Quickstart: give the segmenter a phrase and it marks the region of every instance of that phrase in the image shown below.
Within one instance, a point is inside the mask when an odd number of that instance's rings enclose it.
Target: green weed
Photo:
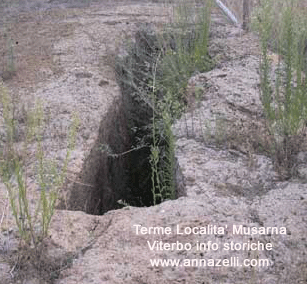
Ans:
[[[171,29],[174,32],[162,36],[164,41],[168,42],[165,53],[160,60],[157,61],[158,65],[155,69],[154,78],[156,85],[153,89],[155,105],[157,110],[153,112],[154,117],[158,112],[158,116],[153,118],[153,145],[151,153],[151,158],[153,191],[154,197],[159,193],[158,200],[175,199],[175,184],[174,179],[175,157],[174,153],[175,149],[175,142],[171,127],[174,120],[182,114],[185,108],[186,100],[186,90],[188,82],[193,73],[208,71],[212,66],[208,54],[208,43],[211,14],[212,1],[206,1],[201,7],[197,7],[194,3],[181,2],[175,9],[175,22]],[[158,134],[156,131],[158,125]]]
[[[172,43],[170,48],[168,48],[158,68],[157,81],[157,87],[164,95],[162,100],[165,104],[170,105],[170,110],[173,117],[179,117],[185,109],[186,99],[186,88],[189,80],[193,73],[207,71],[211,69],[213,64],[208,55],[208,42],[211,19],[212,0],[208,0],[203,3],[202,7],[196,7],[195,3],[191,2],[185,2],[181,1],[179,5],[175,7],[175,21],[171,28],[171,35],[166,35],[166,41]]]
[[[298,142],[294,142],[293,138],[302,136],[306,128],[307,116],[307,80],[304,78],[307,71],[306,49],[307,45],[307,21],[306,13],[300,11],[299,6],[300,2],[295,0],[276,3],[271,0],[265,0],[256,12],[254,19],[254,25],[259,33],[261,46],[261,60],[260,67],[261,89],[261,97],[270,132],[275,139],[275,162],[283,161],[282,166],[290,169],[293,165],[292,157],[299,149],[301,139],[294,139]],[[282,59],[277,62],[274,74],[272,74],[271,64],[269,55],[272,50],[278,53]]]
[[[67,154],[61,169],[59,170],[56,162],[46,158],[43,148],[43,139],[44,125],[43,108],[40,102],[36,101],[34,108],[27,113],[26,128],[22,149],[21,150],[15,142],[16,138],[14,134],[19,126],[13,115],[13,102],[6,89],[1,84],[0,89],[1,100],[3,107],[3,118],[6,135],[2,141],[1,150],[0,176],[8,191],[11,208],[18,228],[20,237],[27,244],[35,247],[47,236],[50,223],[53,214],[59,191],[65,180],[69,158],[75,144],[76,133],[78,125],[78,117],[74,115],[72,125],[68,137]],[[36,167],[35,171],[36,184],[40,192],[40,197],[36,204],[36,208],[32,209],[28,193],[29,172],[32,170],[29,165],[31,162],[30,146],[36,145]]]
[[[123,93],[123,104],[125,108],[125,115],[132,139],[137,142],[136,148],[140,146],[147,146],[151,149],[149,158],[143,157],[138,159],[143,172],[148,169],[152,186],[153,204],[159,203],[166,199],[175,198],[174,169],[175,164],[174,151],[174,139],[172,135],[171,126],[175,119],[181,116],[187,105],[186,88],[189,80],[193,73],[207,71],[212,67],[208,52],[208,41],[211,16],[211,0],[209,0],[197,6],[192,2],[181,2],[175,6],[175,20],[173,24],[164,26],[163,31],[158,33],[149,25],[145,25],[136,33],[135,42],[131,41],[127,49],[128,55],[124,57],[118,57],[116,61],[116,69],[117,77]]]

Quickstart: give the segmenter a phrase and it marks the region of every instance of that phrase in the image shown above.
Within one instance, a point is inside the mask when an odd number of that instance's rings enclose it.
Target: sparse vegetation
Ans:
[[[194,3],[181,1],[179,5],[175,8],[175,21],[171,26],[171,33],[164,32],[164,37],[169,44],[158,68],[157,77],[157,88],[163,95],[161,99],[162,103],[169,106],[173,119],[180,116],[185,108],[186,100],[186,88],[189,80],[193,73],[208,71],[213,65],[208,55],[208,45],[209,31],[211,19],[211,14],[212,0],[207,1],[203,1],[202,5],[198,6]]]
[[[277,168],[283,171],[283,177],[290,178],[293,167],[293,155],[299,151],[306,130],[307,114],[307,83],[305,76],[307,69],[307,52],[306,54],[307,33],[306,10],[304,10],[300,1],[286,1],[282,3],[270,0],[264,0],[254,14],[254,25],[259,33],[261,46],[261,96],[269,130],[274,142],[274,148],[272,152]],[[270,53],[273,51],[279,54],[277,63],[275,61],[275,70],[271,69]]]
[[[1,251],[2,256],[11,254],[17,258],[10,260],[9,283],[63,282],[78,279],[85,282],[106,279],[111,282],[154,283],[161,276],[162,281],[176,281],[176,277],[188,282],[207,283],[238,281],[253,283],[270,280],[281,283],[302,282],[307,279],[304,249],[304,228],[306,200],[303,190],[298,188],[293,191],[288,182],[264,197],[260,195],[276,185],[268,158],[264,161],[253,156],[254,145],[246,126],[242,124],[242,130],[223,113],[224,109],[213,108],[213,112],[204,112],[214,96],[219,106],[225,92],[195,85],[191,92],[196,108],[192,107],[192,134],[198,122],[205,142],[220,146],[226,145],[232,134],[237,146],[245,137],[250,145],[246,152],[239,149],[231,152],[203,146],[196,136],[193,142],[187,134],[179,144],[179,158],[186,181],[188,198],[142,210],[132,208],[102,216],[87,216],[78,212],[60,212],[50,240],[46,239],[58,194],[64,182],[71,150],[74,146],[78,122],[75,117],[68,140],[67,153],[60,166],[46,155],[45,148],[43,107],[38,100],[32,109],[25,110],[21,128],[19,119],[15,118],[16,99],[10,97],[6,89],[0,85],[0,94],[3,106],[3,122],[0,140],[0,175],[7,186],[7,193],[23,247],[11,246],[8,251]],[[171,128],[174,120],[187,110],[190,96],[186,89],[190,78],[196,72],[205,72],[212,66],[207,49],[211,2],[205,8],[183,1],[176,11],[176,22],[159,34],[146,24],[137,32],[136,41],[129,43],[128,56],[118,57],[116,65],[118,78],[123,91],[124,108],[111,106],[106,116],[112,118],[106,123],[101,123],[96,144],[92,149],[92,127],[84,138],[87,147],[97,159],[86,168],[79,157],[75,173],[78,178],[81,166],[83,177],[95,172],[89,180],[96,182],[82,183],[90,189],[95,187],[97,202],[87,202],[88,189],[80,198],[83,208],[94,207],[92,214],[102,214],[108,210],[113,209],[112,205],[124,191],[112,192],[117,185],[125,187],[139,198],[135,200],[117,200],[121,206],[154,205],[176,197],[174,175],[175,161],[175,142]],[[271,252],[242,251],[242,256],[256,260],[262,257],[274,260],[271,268],[248,267],[235,269],[198,269],[190,268],[165,270],[148,268],[146,257],[204,258],[210,256],[211,252],[183,251],[145,253],[146,240],[134,236],[129,240],[131,226],[136,222],[148,226],[173,226],[174,222],[186,226],[206,226],[211,223],[227,228],[226,223],[240,222],[252,226],[264,226],[276,222],[275,226],[287,226],[287,236],[233,236],[235,242],[272,242],[275,247]],[[292,156],[300,147],[306,122],[304,101],[306,94],[304,63],[287,51],[289,45],[293,51],[299,46],[291,35],[292,19],[285,11],[286,19],[278,30],[275,25],[267,25],[271,35],[265,35],[263,42],[262,79],[262,98],[269,130],[275,142],[264,150],[273,153],[277,165],[288,169],[287,177],[292,173]],[[77,14],[68,21],[78,21],[78,36],[59,46],[61,60],[65,63],[73,58],[73,47],[85,39],[81,33],[102,25],[105,11],[94,8],[93,12]],[[85,80],[79,86],[89,86],[89,92],[100,92],[91,86],[93,80],[95,84],[113,94],[114,81],[99,73],[74,73],[70,64],[64,77],[70,87],[83,76]],[[130,24],[130,20],[137,22],[139,15],[132,9],[133,15],[110,21],[112,28],[101,37],[95,34],[94,43],[100,48],[99,40],[106,41],[111,32]],[[270,50],[274,50],[291,63],[289,69],[279,61],[276,74],[271,71]],[[248,85],[255,74],[254,69],[248,77],[241,73],[244,80],[235,81],[236,71],[228,89],[246,95],[248,89],[231,89],[235,84]],[[91,44],[86,39],[81,64],[93,68]],[[233,35],[226,44],[232,53],[241,44],[245,49],[250,44]],[[194,244],[204,237],[177,235],[177,241]],[[218,31],[226,29],[218,35],[222,43],[234,29],[219,25]],[[279,31],[291,39],[276,45],[274,40]],[[9,226],[5,228],[8,242],[16,236]],[[52,34],[40,22],[38,34]],[[39,197],[35,205],[29,194],[34,188]],[[96,103],[95,99],[84,96],[85,104]],[[235,60],[243,64],[235,67],[237,72],[245,63],[237,55]],[[160,236],[163,242],[173,241],[173,236]],[[100,261],[102,249],[106,260],[113,259],[112,263]],[[217,252],[212,256],[225,258],[225,252]],[[216,236],[208,234],[204,239],[211,242]],[[227,68],[221,81],[230,77]],[[241,105],[235,104],[237,115],[246,99]],[[206,90],[215,95],[201,97]],[[100,203],[108,203],[103,210],[99,209]],[[67,250],[77,252],[61,256]],[[71,264],[76,267],[63,273]],[[72,47],[65,56],[65,47]],[[249,108],[241,110],[250,115]],[[60,82],[52,77],[52,84]],[[110,13],[113,18],[115,12],[110,8]],[[101,48],[96,55],[104,54]],[[125,175],[130,170],[129,181]],[[141,10],[141,22],[145,18]],[[234,63],[224,62],[227,67]],[[24,280],[20,273],[27,274]],[[233,133],[226,132],[233,127]],[[128,128],[131,136],[125,134]],[[242,139],[239,130],[245,134]],[[106,154],[98,153],[97,148]],[[62,222],[68,216],[69,221]]]
[[[22,145],[16,143],[18,137],[16,137],[17,130],[20,126],[17,120],[14,116],[14,106],[11,96],[2,84],[0,87],[1,102],[3,107],[3,121],[6,135],[2,139],[1,152],[0,173],[2,181],[6,186],[13,215],[19,231],[20,238],[30,247],[37,247],[42,240],[48,235],[48,229],[53,214],[59,191],[65,180],[66,171],[71,152],[74,147],[78,122],[77,116],[74,116],[72,126],[68,137],[67,154],[60,171],[55,161],[46,158],[43,146],[43,139],[44,125],[43,108],[40,102],[37,100],[33,108],[27,112],[26,123],[26,129]],[[35,177],[36,185],[40,193],[40,197],[36,204],[36,209],[32,206],[28,195],[29,175],[30,171]],[[30,167],[32,156],[30,148],[35,144],[35,168]]]
[[[137,148],[144,144],[151,145],[150,160],[146,155],[141,158],[138,154],[138,162],[142,167],[142,171],[147,170],[151,179],[146,182],[147,186],[151,186],[152,201],[149,205],[159,203],[166,199],[175,198],[174,170],[174,139],[172,135],[171,126],[175,118],[179,117],[185,109],[187,103],[186,92],[188,81],[192,74],[196,72],[202,72],[210,69],[212,65],[208,55],[208,42],[211,13],[211,0],[196,6],[193,1],[187,3],[182,1],[175,9],[175,22],[165,27],[161,33],[157,33],[148,25],[143,26],[137,33],[135,43],[128,45],[128,56],[117,59],[116,67],[118,79],[122,87],[128,127],[136,143],[135,147]],[[139,189],[144,192],[144,187]],[[138,167],[134,162],[134,168]]]

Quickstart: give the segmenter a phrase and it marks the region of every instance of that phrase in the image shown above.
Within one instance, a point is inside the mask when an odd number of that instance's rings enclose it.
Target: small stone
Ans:
[[[299,178],[307,181],[307,166],[302,166],[297,169]]]
[[[307,163],[307,152],[299,152],[297,155],[297,162],[300,163]]]
[[[101,87],[105,85],[108,85],[109,83],[109,82],[103,79],[101,79],[98,85]]]

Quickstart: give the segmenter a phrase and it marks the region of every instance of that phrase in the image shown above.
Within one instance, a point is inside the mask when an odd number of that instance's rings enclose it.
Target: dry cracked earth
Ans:
[[[67,210],[75,186],[86,183],[81,175],[88,156],[94,155],[98,137],[105,133],[102,129],[111,109],[121,95],[114,74],[114,57],[122,52],[122,42],[133,35],[141,24],[148,23],[158,28],[172,19],[172,8],[156,1],[91,1],[15,1],[9,8],[5,1],[0,2],[0,64],[5,67],[9,59],[9,50],[13,45],[16,74],[9,74],[4,68],[0,71],[3,83],[21,107],[15,111],[22,126],[25,111],[33,105],[34,98],[40,98],[44,104],[47,129],[43,144],[49,156],[61,162],[65,159],[67,132],[73,111],[77,111],[80,118],[76,147],[70,160],[67,179],[61,198],[61,209],[55,210],[48,237],[44,242],[39,255],[20,247],[16,226],[10,209],[8,195],[4,185],[0,184],[0,283],[36,284],[41,283],[67,284],[92,283],[147,283],[215,283],[244,284],[249,283],[278,284],[307,283],[307,153],[303,146],[296,158],[297,176],[285,182],[275,169],[271,158],[254,145],[268,143],[262,106],[259,95],[259,49],[257,35],[243,32],[239,27],[231,26],[217,10],[213,10],[209,51],[217,63],[213,70],[194,76],[190,79],[187,92],[191,106],[188,112],[172,126],[176,141],[176,154],[185,196],[147,208],[127,207],[109,211],[102,216],[86,214],[86,204],[77,211]],[[135,224],[145,228],[154,227],[170,228],[171,234],[140,234]],[[29,190],[30,206],[34,206],[39,192],[29,170]],[[181,262],[178,266],[151,266],[151,259],[176,259]],[[249,228],[278,227],[280,233],[249,234]],[[180,234],[184,228],[206,228],[206,234]],[[242,249],[243,244],[260,243],[268,248],[255,250]],[[242,265],[244,259],[256,261],[267,260],[270,265]],[[179,265],[191,259],[208,261],[206,265]],[[209,266],[209,259],[227,263],[227,259],[233,265]],[[176,246],[170,250],[158,248],[160,242]],[[237,244],[232,250],[223,249],[232,242]],[[30,165],[36,159],[34,151],[29,157]],[[203,94],[201,100],[196,100],[195,92]],[[86,184],[85,188],[91,189],[92,184]],[[200,242],[206,245],[199,249]],[[182,250],[178,243],[186,246]],[[157,247],[150,249],[155,243]]]

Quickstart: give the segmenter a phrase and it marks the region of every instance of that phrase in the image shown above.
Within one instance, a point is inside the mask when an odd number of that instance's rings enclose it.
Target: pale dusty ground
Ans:
[[[16,115],[22,126],[24,119],[24,109],[28,109],[33,105],[34,97],[39,99],[43,102],[46,115],[45,121],[47,126],[44,138],[44,147],[47,151],[49,156],[61,162],[65,158],[67,131],[71,121],[72,112],[77,111],[81,124],[78,132],[76,148],[72,154],[67,181],[68,186],[78,179],[84,159],[88,154],[96,139],[101,120],[110,106],[119,95],[119,89],[116,84],[113,70],[114,58],[117,53],[121,52],[120,47],[124,39],[130,37],[140,23],[162,23],[170,20],[171,11],[160,4],[112,1],[97,1],[90,6],[76,1],[72,4],[63,2],[31,1],[22,2],[19,7],[13,0],[11,8],[5,8],[7,3],[1,3],[0,40],[0,73],[4,80],[5,85],[16,101],[20,102]],[[0,199],[1,225],[1,232],[14,227],[14,222],[10,212],[7,192],[1,183]],[[28,180],[28,193],[33,209],[39,193],[32,181],[33,177],[29,171]],[[5,75],[6,67],[10,58],[10,45],[13,49],[13,57],[17,73],[12,77]],[[14,244],[1,239],[1,247],[5,250],[9,249]],[[33,151],[29,158],[30,162],[35,159]],[[21,126],[20,131],[21,137],[24,130]]]
[[[147,22],[156,23],[164,22],[170,19],[170,12],[162,5],[127,3],[103,1],[91,7],[45,10],[29,13],[18,13],[18,19],[12,17],[1,26],[0,51],[4,56],[0,58],[0,64],[4,67],[9,56],[7,48],[8,38],[12,38],[14,53],[14,59],[17,70],[16,75],[10,79],[4,81],[7,87],[20,104],[17,115],[20,122],[24,119],[24,109],[31,107],[35,98],[39,98],[44,104],[47,128],[44,139],[44,146],[50,156],[61,161],[65,156],[67,130],[71,122],[72,112],[77,111],[81,123],[78,133],[76,150],[72,154],[71,168],[69,169],[70,179],[74,180],[82,167],[83,160],[93,145],[98,132],[99,126],[102,118],[109,107],[119,95],[119,89],[116,84],[113,70],[114,56],[119,52],[122,41],[135,31],[139,23]],[[4,204],[8,205],[4,190],[3,196]]]

